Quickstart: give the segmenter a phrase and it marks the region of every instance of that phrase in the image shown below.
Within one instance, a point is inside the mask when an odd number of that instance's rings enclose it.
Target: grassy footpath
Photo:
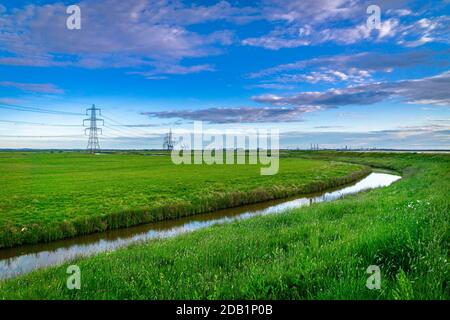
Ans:
[[[353,181],[368,173],[368,169],[361,166],[308,160],[282,159],[279,174],[272,176],[261,176],[259,165],[174,165],[169,156],[152,153],[142,154],[108,154],[95,156],[78,153],[14,153],[0,152],[0,248],[28,243],[43,242],[143,223],[173,218],[289,196],[295,194],[318,191]]]
[[[330,203],[321,203],[284,214],[259,217],[226,225],[217,226],[168,240],[156,241],[75,261],[81,268],[81,290],[70,291],[66,287],[66,265],[39,271],[0,283],[0,298],[7,299],[37,298],[58,299],[239,299],[450,299],[450,279],[449,256],[450,241],[449,200],[450,156],[402,154],[373,154],[289,153],[293,157],[346,160],[393,169],[403,173],[404,178],[391,186],[352,196]],[[366,268],[370,265],[379,265],[382,274],[381,290],[370,290],[365,287],[367,277]]]

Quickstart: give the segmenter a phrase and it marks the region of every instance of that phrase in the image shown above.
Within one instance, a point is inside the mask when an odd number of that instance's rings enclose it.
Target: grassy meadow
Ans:
[[[174,165],[168,154],[152,153],[135,153],[90,155],[81,153],[19,152],[1,152],[0,160],[0,247],[14,246],[22,244],[43,242],[143,223],[173,218],[289,196],[321,190],[353,181],[368,173],[367,167],[326,161],[302,160],[286,158],[281,160],[279,173],[273,176],[260,176],[260,165]]]
[[[450,239],[450,204],[449,200],[450,160],[449,155],[303,152],[286,152],[281,163],[282,175],[273,179],[286,179],[294,174],[304,175],[298,166],[312,167],[312,172],[322,165],[328,169],[315,172],[323,175],[333,171],[333,164],[326,161],[348,161],[395,170],[403,175],[403,179],[386,188],[375,189],[332,202],[296,209],[283,214],[256,217],[248,220],[213,227],[167,240],[155,241],[88,258],[82,258],[62,266],[40,270],[9,280],[0,282],[0,298],[7,299],[282,299],[450,299],[450,266],[449,261]],[[81,290],[67,290],[66,285],[66,267],[74,263],[81,267]],[[381,290],[368,290],[365,285],[368,275],[365,270],[371,265],[378,265],[381,270]],[[345,169],[336,164],[336,169],[345,175]]]

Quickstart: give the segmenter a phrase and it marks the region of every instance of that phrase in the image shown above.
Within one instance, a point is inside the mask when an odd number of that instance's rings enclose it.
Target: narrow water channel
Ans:
[[[217,211],[210,213],[191,216],[178,219],[146,224],[133,227],[120,229],[41,244],[28,245],[0,250],[0,279],[12,278],[18,275],[30,272],[36,269],[60,264],[80,256],[90,256],[101,252],[114,250],[135,243],[156,239],[162,239],[208,227],[213,225],[227,223],[262,215],[281,213],[287,210],[309,205],[320,202],[335,200],[345,195],[357,193],[364,190],[387,186],[401,178],[400,176],[386,173],[378,173],[374,172],[357,182],[340,188],[319,193],[282,199]]]

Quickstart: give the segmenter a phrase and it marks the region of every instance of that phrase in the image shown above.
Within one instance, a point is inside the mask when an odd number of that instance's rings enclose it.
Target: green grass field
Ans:
[[[44,298],[49,299],[318,299],[450,299],[450,266],[449,261],[450,239],[450,207],[449,203],[450,157],[446,155],[327,153],[291,153],[285,155],[293,158],[282,160],[288,169],[302,164],[308,167],[324,164],[313,159],[350,161],[395,170],[402,173],[403,179],[388,187],[366,192],[328,203],[322,203],[294,210],[285,214],[259,217],[226,225],[217,226],[167,240],[155,241],[88,258],[83,258],[61,266],[39,271],[0,283],[0,297],[4,299]],[[66,285],[66,267],[74,262],[81,268],[81,290],[67,290]],[[382,279],[380,291],[366,289],[366,268],[370,265],[379,265]]]
[[[0,247],[49,241],[84,234],[160,220],[173,218],[289,196],[295,194],[316,191],[350,182],[366,174],[368,169],[357,165],[282,158],[280,172],[273,176],[260,176],[260,165],[174,165],[169,156],[155,153],[133,154],[107,154],[94,156],[80,153],[5,153],[0,153],[0,238]]]

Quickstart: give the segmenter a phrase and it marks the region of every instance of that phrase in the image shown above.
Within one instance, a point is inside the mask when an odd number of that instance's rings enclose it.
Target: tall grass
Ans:
[[[406,177],[390,186],[366,192],[328,203],[321,203],[291,211],[281,215],[263,216],[225,225],[219,225],[167,240],[155,241],[88,258],[81,258],[61,266],[41,270],[0,283],[0,298],[7,299],[45,298],[50,299],[321,299],[450,299],[450,266],[449,261],[450,239],[450,206],[448,198],[450,175],[448,156],[380,154],[359,154],[321,153],[319,158],[376,164],[402,172]],[[74,263],[81,267],[82,290],[68,290],[65,285],[67,277],[66,266]],[[381,290],[370,290],[365,286],[368,275],[365,270],[371,265],[378,265],[381,270]],[[319,154],[295,153],[290,156],[313,158]]]

